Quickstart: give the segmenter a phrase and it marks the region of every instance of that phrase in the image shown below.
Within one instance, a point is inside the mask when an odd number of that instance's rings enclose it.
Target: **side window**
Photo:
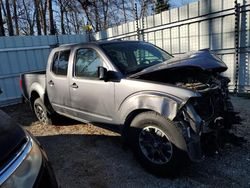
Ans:
[[[53,61],[52,70],[53,73],[57,75],[65,75],[65,76],[67,75],[68,65],[69,58],[70,54],[70,50],[65,50],[67,51],[63,51],[55,53]]]
[[[96,51],[92,49],[79,49],[76,54],[75,67],[75,76],[78,77],[83,77],[94,78],[94,79],[98,77],[98,67],[101,66],[102,66],[102,60]]]

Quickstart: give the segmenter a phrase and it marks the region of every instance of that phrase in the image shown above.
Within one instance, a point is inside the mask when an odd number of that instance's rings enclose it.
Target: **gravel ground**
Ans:
[[[206,157],[201,163],[194,163],[184,169],[177,178],[161,178],[150,174],[143,169],[141,167],[134,158],[130,150],[123,149],[119,135],[113,132],[88,124],[82,124],[74,121],[64,120],[64,125],[48,126],[40,125],[36,120],[29,108],[28,104],[22,104],[1,108],[36,136],[46,150],[55,172],[58,182],[61,187],[115,187],[200,187],[250,187],[250,129],[249,125],[250,121],[250,99],[232,97],[233,102],[236,110],[240,112],[240,115],[244,120],[241,125],[237,125],[233,130],[238,136],[242,136],[248,141],[241,146],[236,146],[229,144],[220,149],[218,154],[211,157]]]

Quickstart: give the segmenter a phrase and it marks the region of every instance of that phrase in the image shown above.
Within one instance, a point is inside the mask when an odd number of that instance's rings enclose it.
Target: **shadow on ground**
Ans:
[[[231,150],[226,150],[224,154],[218,154],[217,156],[209,157],[205,160],[199,163],[194,163],[182,170],[178,177],[174,178],[167,178],[157,177],[147,172],[138,164],[130,150],[123,149],[121,145],[120,136],[92,135],[67,135],[41,136],[37,137],[45,148],[52,163],[59,182],[62,187],[121,187],[132,187],[189,187],[194,186],[198,187],[203,186],[236,187],[246,187],[246,180],[248,171],[236,161],[231,161],[229,154],[231,154],[234,158],[241,157],[236,153],[240,151],[242,152],[240,147],[236,147]],[[231,153],[233,149],[235,153]]]
[[[87,124],[73,124],[63,121],[65,125],[57,126],[44,126],[39,124],[27,104],[19,104],[2,109],[36,136],[44,147],[48,155],[56,174],[58,180],[61,187],[156,187],[250,187],[250,182],[249,178],[250,170],[250,143],[248,142],[239,147],[227,144],[220,150],[218,154],[212,157],[208,157],[203,161],[199,163],[194,163],[183,169],[179,176],[174,179],[157,177],[147,172],[138,164],[130,150],[124,150],[121,144],[121,139],[118,134]],[[250,108],[249,110],[250,101],[245,99],[235,97],[233,100],[237,109],[241,112],[241,116],[245,119],[242,124],[237,126],[236,133],[249,139],[250,131],[249,125],[250,121]]]

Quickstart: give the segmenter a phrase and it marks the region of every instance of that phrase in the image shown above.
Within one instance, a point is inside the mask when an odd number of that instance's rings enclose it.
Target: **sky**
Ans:
[[[179,7],[185,4],[186,4],[197,1],[199,0],[170,0],[170,4],[174,5],[175,7]]]

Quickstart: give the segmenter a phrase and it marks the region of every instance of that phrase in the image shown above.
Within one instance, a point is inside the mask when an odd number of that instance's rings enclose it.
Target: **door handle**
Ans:
[[[54,82],[51,80],[47,83],[51,86],[54,86]]]
[[[75,83],[74,82],[71,86],[72,88],[77,89],[78,87],[79,86]]]

